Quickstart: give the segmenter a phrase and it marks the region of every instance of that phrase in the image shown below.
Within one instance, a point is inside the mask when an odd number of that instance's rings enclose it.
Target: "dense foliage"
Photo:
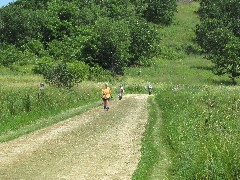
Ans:
[[[201,23],[197,27],[196,33],[197,35],[197,40],[199,44],[202,48],[207,54],[207,58],[212,61],[215,65],[214,72],[219,75],[228,74],[232,80],[235,85],[236,83],[236,78],[240,76],[240,30],[239,32],[240,24],[240,4],[238,0],[201,0],[200,3],[199,16],[200,14]]]
[[[70,83],[62,82],[61,77],[54,80],[48,75],[56,71],[56,67],[68,67],[68,63],[75,61],[84,63],[91,68],[96,66],[105,69],[106,73],[111,72],[112,75],[123,74],[126,66],[136,66],[149,65],[151,58],[159,52],[158,46],[160,38],[156,30],[156,24],[167,25],[171,24],[174,13],[176,10],[176,4],[175,0],[159,1],[118,0],[104,0],[100,1],[94,0],[87,1],[81,0],[52,0],[48,1],[26,0],[18,0],[9,5],[0,9],[0,32],[1,52],[0,61],[1,65],[12,67],[18,65],[22,65],[26,62],[35,66],[44,63],[43,58],[50,60],[53,66],[49,66],[42,71],[42,67],[35,67],[38,73],[43,74],[47,81],[57,86],[62,85],[72,86],[85,78],[89,78],[88,73],[89,69],[82,68],[80,75],[74,75],[74,79]],[[66,68],[59,68],[64,69],[62,73],[65,73]],[[81,74],[85,74],[83,78]],[[68,79],[72,77],[67,76]]]

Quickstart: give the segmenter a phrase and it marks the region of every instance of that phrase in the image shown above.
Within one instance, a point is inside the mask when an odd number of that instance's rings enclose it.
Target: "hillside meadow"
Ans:
[[[152,82],[155,96],[149,98],[149,109],[150,117],[146,129],[145,135],[142,141],[142,157],[137,170],[132,179],[240,179],[239,142],[240,138],[239,127],[240,121],[239,117],[240,109],[240,90],[239,86],[233,86],[230,79],[226,76],[217,76],[212,73],[212,63],[204,58],[199,52],[197,47],[194,42],[196,25],[199,21],[196,12],[199,6],[197,3],[186,4],[182,3],[178,5],[178,13],[176,14],[174,24],[160,31],[164,34],[162,56],[156,59],[156,63],[154,67],[142,69],[142,76],[139,78],[142,83]],[[135,82],[131,75],[136,73],[139,69],[133,69],[133,71],[129,71],[128,81]]]
[[[125,75],[109,81],[115,96],[118,86],[123,83],[126,93],[147,93],[147,83],[152,82],[154,96],[149,97],[149,118],[142,142],[141,159],[132,179],[158,179],[163,176],[167,179],[240,179],[240,173],[239,147],[240,133],[238,128],[240,124],[239,116],[240,108],[239,86],[232,86],[228,76],[214,76],[211,70],[212,66],[211,62],[206,60],[199,52],[198,46],[194,43],[196,25],[199,21],[196,13],[199,3],[178,3],[178,13],[176,13],[173,25],[159,29],[158,33],[164,36],[160,43],[161,51],[160,56],[154,58],[154,63],[151,67],[141,68],[137,67],[125,69]],[[39,84],[44,81],[41,76],[37,76],[30,73],[21,73],[13,72],[1,67],[0,80],[0,142],[7,141],[60,121],[100,105],[100,91],[104,82],[91,82],[85,81],[70,89],[52,87],[47,85],[43,91],[39,90]]]

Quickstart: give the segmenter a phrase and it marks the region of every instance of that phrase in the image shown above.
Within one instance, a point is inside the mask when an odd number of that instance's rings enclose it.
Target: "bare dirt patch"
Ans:
[[[120,101],[115,100],[111,102],[111,107],[108,112],[104,112],[102,107],[95,108],[81,115],[77,116],[55,125],[6,143],[0,143],[0,179],[92,179],[130,179],[137,166],[140,156],[140,145],[142,136],[147,119],[147,99],[148,95],[127,95]]]

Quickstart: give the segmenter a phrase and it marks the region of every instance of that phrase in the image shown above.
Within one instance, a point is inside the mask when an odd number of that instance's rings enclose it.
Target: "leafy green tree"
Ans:
[[[111,71],[113,75],[118,74],[122,74],[124,70],[124,69],[128,63],[130,56],[129,50],[131,42],[130,31],[128,27],[128,24],[124,21],[118,20],[120,21],[114,21],[111,19],[107,18],[103,18],[99,20],[98,20],[95,26],[96,33],[99,35],[100,43],[99,49],[98,52],[96,59],[96,63],[105,68]]]
[[[88,28],[83,27],[78,29],[78,35],[74,36],[70,36],[70,37],[66,36],[61,40],[54,40],[48,43],[47,51],[51,57],[53,57],[56,59],[61,60],[65,62],[68,62],[74,59],[78,60],[79,61],[83,61],[90,65],[90,66],[94,65],[100,43],[99,42],[98,35],[92,30]]]
[[[50,0],[40,0],[42,1],[36,0],[18,0],[13,3],[12,4],[12,5],[22,7],[20,8],[26,9],[30,9],[34,10],[45,9],[47,6],[48,2],[52,1]]]
[[[240,15],[239,17],[240,10],[240,6],[238,0],[227,1],[229,0],[201,0],[200,3],[199,16],[200,14],[201,24],[197,25],[196,32],[196,38],[198,43],[206,54],[207,59],[211,60],[214,64],[213,72],[218,75],[228,74],[233,83],[236,84],[236,78],[240,76],[239,67],[238,49],[240,35],[239,31],[240,23]]]
[[[2,45],[1,49],[0,50],[0,64],[6,67],[9,67],[15,63],[22,61],[23,57],[23,53],[17,49],[14,45]]]
[[[28,51],[33,54],[40,58],[45,57],[43,56],[48,56],[48,52],[46,51],[44,46],[42,42],[40,40],[32,39],[30,41],[21,46],[20,50],[24,51]]]
[[[1,22],[0,31],[0,40],[3,42],[16,45],[18,47],[19,47],[27,42],[32,38],[36,38],[39,36],[39,32],[41,32],[41,23],[42,19],[40,15],[42,13],[38,11],[26,10],[20,8],[22,7],[14,6],[8,6],[0,10],[0,24]]]
[[[104,16],[105,16],[105,11],[98,5],[94,3],[90,3],[79,7],[79,12],[78,16],[76,20],[76,24],[79,26],[84,25],[93,26],[98,19]]]
[[[149,60],[159,52],[159,50],[158,46],[160,42],[160,38],[158,35],[155,27],[147,22],[146,20],[142,19],[132,19],[129,23],[130,32],[131,38],[131,42],[130,51],[131,57],[129,63],[129,65],[136,65],[140,66],[150,64]]]
[[[78,13],[78,9],[76,5],[74,3],[66,2],[59,3],[55,2],[53,2],[48,4],[48,7],[44,15],[45,22],[42,26],[42,33],[43,41],[47,43],[53,40],[60,40],[66,36],[71,36],[75,34],[76,28],[75,21]]]
[[[167,25],[171,24],[173,19],[174,13],[176,12],[177,8],[176,0],[146,0],[147,3],[145,13],[144,11],[144,16],[148,21],[153,22],[158,24]]]
[[[219,75],[228,74],[234,85],[236,85],[237,84],[236,79],[237,78],[240,76],[240,38],[233,38],[228,42],[222,50],[222,55],[218,56],[214,54],[212,58],[212,61],[215,65],[214,70],[215,74]]]
[[[95,0],[95,3],[101,7],[104,10],[105,14],[106,17],[116,19],[116,20],[127,19],[135,15],[135,12],[133,7],[129,0],[100,0],[102,1]]]
[[[1,63],[7,66],[18,64],[30,63],[36,64],[34,71],[44,75],[45,79],[55,79],[51,74],[57,74],[62,77],[68,77],[63,75],[70,71],[68,63],[75,61],[79,63],[84,63],[91,67],[91,71],[112,73],[112,75],[123,74],[125,68],[130,65],[146,65],[156,53],[156,44],[158,44],[158,37],[153,25],[148,21],[152,21],[161,24],[169,24],[171,21],[176,2],[172,0],[155,1],[145,0],[78,0],[18,0],[10,5],[0,9],[0,42],[9,46],[9,50],[1,49],[2,53],[0,56]],[[17,52],[17,58],[12,54],[13,51]],[[72,86],[69,82],[63,85]],[[57,78],[56,82],[63,82]]]
[[[90,67],[89,72],[89,74],[88,79],[92,81],[101,82],[106,81],[106,78],[109,82],[110,81],[113,79],[111,72],[102,68],[102,67],[96,64],[94,66]]]
[[[134,8],[135,12],[138,17],[144,17],[144,13],[147,7],[147,1],[143,0],[130,0],[130,1],[132,4]]]

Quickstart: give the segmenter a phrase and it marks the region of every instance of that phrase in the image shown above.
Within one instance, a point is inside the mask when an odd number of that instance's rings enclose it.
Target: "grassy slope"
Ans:
[[[156,60],[154,67],[142,69],[141,82],[145,83],[149,81],[152,82],[156,93],[160,92],[163,89],[169,88],[177,84],[188,84],[201,83],[207,81],[207,79],[212,77],[211,71],[210,73],[208,69],[211,65],[208,61],[204,61],[201,56],[189,55],[187,56],[184,51],[190,46],[193,46],[192,41],[194,37],[194,29],[198,21],[197,17],[194,13],[198,6],[196,2],[195,4],[179,4],[174,24],[169,27],[166,27],[160,30],[160,33],[163,37],[161,44],[162,50],[162,54],[160,58]],[[168,170],[171,163],[168,155],[169,153],[163,142],[162,125],[162,117],[160,116],[161,112],[155,98],[149,98],[149,110],[150,118],[146,127],[146,131],[144,135],[144,139],[142,141],[142,157],[137,169],[132,179],[169,179],[170,175]],[[132,75],[133,74],[130,70],[128,74]],[[136,75],[137,69],[132,69],[134,70]]]
[[[178,3],[178,12],[175,17],[173,25],[160,29],[159,30],[162,40],[160,45],[161,49],[161,57],[156,59],[154,66],[149,68],[142,68],[141,77],[137,77],[138,68],[131,68],[126,71],[126,83],[136,83],[136,78],[139,83],[146,85],[149,81],[153,83],[153,87],[157,88],[161,88],[165,86],[180,84],[191,84],[198,85],[206,84],[211,85],[220,84],[228,81],[227,77],[218,77],[213,75],[210,69],[213,64],[209,61],[205,60],[202,56],[198,55],[190,54],[186,54],[186,50],[195,48],[197,46],[193,43],[195,36],[195,28],[197,23],[199,22],[197,14],[194,12],[198,9],[199,5],[198,3]]]
[[[238,87],[226,87],[230,82],[226,76],[219,77],[212,74],[211,69],[212,64],[201,56],[187,53],[187,50],[196,48],[193,42],[195,26],[199,21],[195,12],[199,6],[198,3],[179,3],[178,10],[174,24],[169,27],[159,30],[163,37],[161,46],[162,47],[161,57],[157,59],[154,67],[142,69],[142,76],[139,78],[141,83],[152,82],[156,97],[149,100],[150,108],[149,112],[150,116],[149,122],[146,127],[145,137],[142,141],[142,158],[132,179],[180,179],[203,178],[205,179],[222,177],[231,178],[231,174],[237,174],[238,170],[233,168],[227,172],[228,166],[223,167],[222,164],[229,164],[230,161],[238,163],[234,157],[221,150],[221,144],[226,137],[222,137],[222,130],[219,130],[219,123],[234,132],[237,123],[238,105],[238,101],[237,92],[239,92]],[[171,92],[171,88],[178,84],[181,86],[181,92],[177,96]],[[211,122],[206,129],[203,123],[207,118]],[[127,73],[132,75],[137,73],[138,69],[133,69]],[[232,106],[232,103],[236,104],[232,109],[231,114],[225,110]],[[234,148],[239,149],[233,146],[225,151],[234,152]],[[214,155],[218,158],[211,161],[207,158]],[[209,110],[209,106],[213,101],[216,105]],[[238,138],[230,138],[232,142],[238,142]],[[225,122],[224,118],[229,119],[230,116],[233,121]],[[205,149],[202,149],[199,143],[204,144]],[[220,149],[213,149],[213,143]],[[128,80],[135,81],[131,75]],[[159,104],[161,111],[156,107],[156,104]],[[226,94],[231,91],[231,98]],[[205,136],[206,132],[210,133]],[[224,168],[224,172],[220,169]],[[225,161],[218,160],[225,159]]]

